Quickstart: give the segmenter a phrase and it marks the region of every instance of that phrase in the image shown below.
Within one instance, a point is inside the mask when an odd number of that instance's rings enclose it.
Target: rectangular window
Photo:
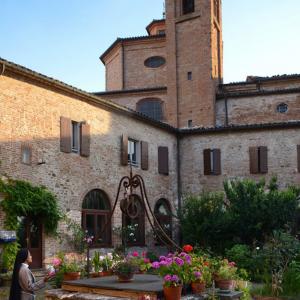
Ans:
[[[203,153],[204,165],[204,175],[221,175],[221,153],[220,149],[204,149]]]
[[[182,0],[182,10],[183,14],[186,14],[194,12],[194,0]]]
[[[263,146],[259,146],[261,147],[250,147],[249,149],[250,173],[253,174],[263,174],[268,173],[268,158],[267,154],[268,150],[267,147]]]
[[[187,78],[188,80],[192,80],[192,72],[188,72],[187,74]]]
[[[164,35],[165,34],[165,30],[158,30],[158,35]]]
[[[190,128],[194,125],[192,125],[192,120],[188,120],[188,128]]]
[[[139,165],[139,142],[135,140],[131,139],[128,139],[128,160],[129,164],[131,161],[132,165]]]
[[[79,152],[80,138],[80,123],[78,122],[72,121],[72,135],[71,139],[72,147],[72,152],[78,153]]]
[[[22,163],[27,165],[31,165],[31,159],[32,161],[31,155],[32,157],[32,151],[30,145],[22,145],[21,148],[21,161]]]

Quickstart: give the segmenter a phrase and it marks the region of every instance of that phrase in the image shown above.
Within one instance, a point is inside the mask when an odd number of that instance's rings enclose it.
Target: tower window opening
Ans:
[[[182,8],[183,14],[188,14],[194,12],[195,9],[194,0],[183,0],[182,3]]]
[[[187,78],[188,80],[192,80],[192,72],[188,72],[187,74]]]

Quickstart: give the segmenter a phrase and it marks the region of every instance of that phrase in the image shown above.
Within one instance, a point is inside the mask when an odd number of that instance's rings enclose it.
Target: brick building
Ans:
[[[181,195],[188,192],[198,193],[202,190],[221,190],[224,179],[236,177],[251,177],[255,179],[277,175],[281,186],[299,182],[300,160],[300,110],[300,75],[290,75],[267,77],[249,76],[245,82],[223,84],[222,14],[220,0],[166,0],[166,19],[154,20],[146,27],[147,36],[117,39],[100,57],[106,68],[106,92],[88,93],[5,60],[0,59],[0,90],[1,110],[0,127],[1,137],[0,148],[1,172],[14,178],[27,180],[35,184],[43,185],[56,194],[62,211],[96,235],[107,218],[116,197],[119,180],[129,172],[128,159],[134,163],[133,171],[144,177],[152,209],[168,231],[172,228],[171,210],[174,214],[181,203]],[[127,220],[118,207],[109,227],[96,247],[113,247],[121,241],[113,232],[112,227],[138,224],[135,239],[130,241],[132,246],[143,246],[156,244],[145,216],[141,216],[134,221]],[[54,254],[59,247],[56,239],[41,234],[38,239],[39,266],[43,257]],[[3,226],[4,214],[0,212],[0,227]],[[40,234],[42,228],[35,224]],[[65,229],[62,222],[60,229]]]

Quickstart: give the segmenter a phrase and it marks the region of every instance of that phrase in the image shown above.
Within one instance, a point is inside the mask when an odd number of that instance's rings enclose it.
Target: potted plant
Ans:
[[[134,252],[129,253],[127,257],[137,266],[137,273],[142,274],[149,270],[151,268],[151,264],[150,259],[145,256],[147,256],[146,252],[142,252],[141,256],[137,251],[132,251]]]
[[[137,268],[136,264],[135,264],[129,259],[124,258],[126,259],[123,260],[118,262],[113,268],[114,273],[118,276],[118,281],[121,282],[129,282],[133,280],[134,273],[136,272]]]
[[[61,265],[59,269],[63,274],[63,280],[75,280],[80,279],[81,272],[84,268],[84,256],[77,253],[68,253],[63,256],[61,262],[62,260]]]
[[[222,261],[220,267],[217,273],[217,284],[219,288],[223,290],[227,290],[234,289],[237,269],[234,262],[230,262],[226,259],[225,259],[223,260]]]
[[[101,267],[100,258],[100,253],[96,251],[94,254],[92,261],[93,271],[95,272],[91,273],[92,278],[93,277],[98,277],[100,276],[99,271],[100,273],[100,265]]]
[[[181,253],[179,255],[170,253],[167,257],[163,256],[160,257],[159,260],[152,263],[152,268],[156,269],[159,275],[163,277],[164,282],[164,286],[163,286],[165,298],[167,300],[181,300],[182,285],[189,282],[189,271],[191,264],[191,256],[184,252]]]
[[[111,276],[113,273],[112,268],[114,263],[114,259],[112,254],[110,253],[107,254],[103,256],[100,256],[100,270],[101,268],[100,276]]]

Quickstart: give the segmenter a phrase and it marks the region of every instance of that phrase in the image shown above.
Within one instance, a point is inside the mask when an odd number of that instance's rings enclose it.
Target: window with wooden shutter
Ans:
[[[204,149],[203,153],[204,163],[204,175],[211,175],[211,149]]]
[[[259,147],[251,147],[249,148],[250,168],[250,173],[253,174],[263,174],[268,173],[268,156],[267,151],[268,151],[267,147],[263,146]]]
[[[168,151],[168,147],[164,147],[160,146],[159,148],[158,146],[158,172],[159,174],[168,175],[169,173],[169,162]]]
[[[122,135],[121,142],[121,165],[127,166],[128,164],[128,139],[127,135]]]
[[[259,161],[260,173],[264,174],[267,173],[268,173],[268,155],[267,151],[268,151],[267,147],[263,146],[261,147],[259,147]]]
[[[204,171],[204,175],[220,175],[221,173],[221,150],[219,149],[204,149],[203,152]]]
[[[80,155],[85,157],[89,157],[90,155],[90,125],[85,123],[81,123],[80,134],[81,132],[80,137],[81,135],[80,142]]]
[[[251,174],[255,174],[259,173],[259,163],[258,152],[258,148],[256,147],[250,147],[249,149],[250,167],[250,172]]]
[[[298,171],[300,174],[300,145],[297,145],[297,161]]]
[[[220,175],[221,173],[221,153],[220,149],[214,149],[212,150],[213,156],[213,175]]]
[[[148,143],[144,141],[141,141],[141,169],[144,170],[148,170]]]
[[[61,117],[60,120],[60,150],[61,152],[70,153],[72,152],[72,144],[71,140],[72,128],[72,124],[71,119],[63,117]]]

